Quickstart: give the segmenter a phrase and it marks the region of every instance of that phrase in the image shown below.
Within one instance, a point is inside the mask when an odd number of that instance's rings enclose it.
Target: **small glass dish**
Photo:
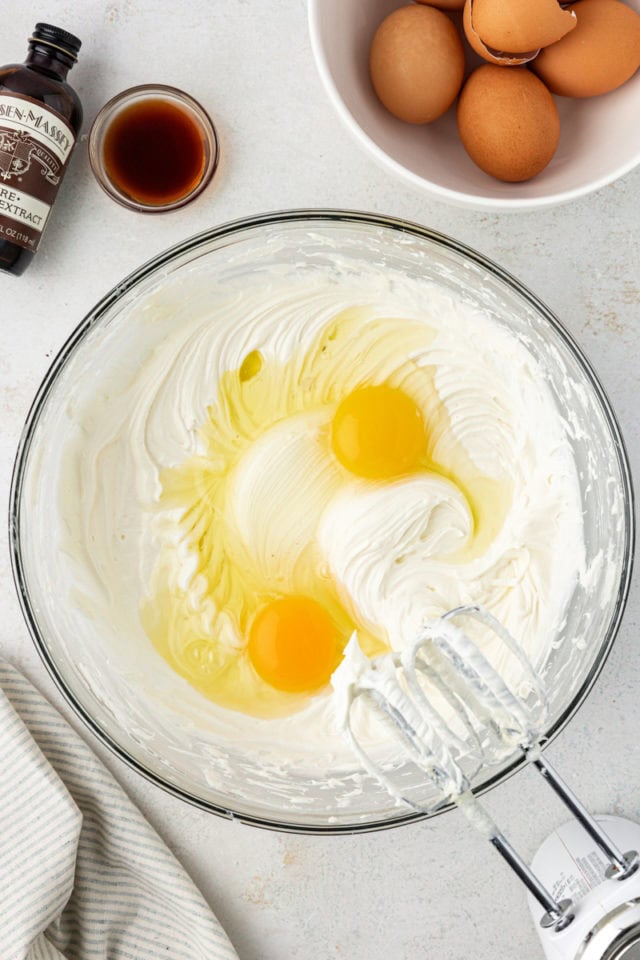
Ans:
[[[174,87],[156,84],[135,86],[121,92],[106,103],[95,118],[89,136],[89,157],[92,170],[99,184],[112,199],[129,209],[147,213],[167,212],[183,207],[201,194],[212,179],[218,164],[219,146],[214,124],[202,106],[188,94]]]

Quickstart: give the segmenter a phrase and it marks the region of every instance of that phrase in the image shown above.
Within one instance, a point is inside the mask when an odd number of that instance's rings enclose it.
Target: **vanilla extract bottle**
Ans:
[[[29,41],[28,55],[24,63],[0,67],[0,270],[17,275],[22,274],[34,256],[72,152],[82,123],[82,106],[76,93],[66,81],[67,74],[76,62],[81,41],[70,33],[53,25],[38,23]]]

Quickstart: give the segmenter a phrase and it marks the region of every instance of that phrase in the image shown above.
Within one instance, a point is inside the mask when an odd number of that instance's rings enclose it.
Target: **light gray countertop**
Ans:
[[[36,260],[22,278],[0,277],[1,352],[0,357],[0,475],[3,513],[6,509],[14,453],[32,397],[53,356],[90,307],[123,276],[161,250],[194,233],[244,215],[292,207],[344,207],[408,217],[473,246],[519,277],[553,309],[589,355],[618,414],[635,474],[640,472],[640,170],[586,199],[547,212],[495,215],[467,212],[427,200],[383,172],[359,151],[325,99],[310,53],[304,0],[194,0],[189,4],[159,0],[42,0],[36,7],[21,0],[4,0],[0,63],[20,61],[36,19],[60,24],[84,39],[79,63],[71,77],[85,104],[85,134],[98,108],[117,91],[136,83],[163,82],[183,88],[200,100],[215,118],[222,143],[222,163],[214,183],[196,204],[164,217],[146,217],[125,211],[106,197],[91,178],[85,141],[79,146]],[[230,823],[194,809],[145,782],[80,729],[187,868],[222,921],[243,960],[413,960],[419,958],[505,960],[542,957],[523,891],[493,852],[456,814],[378,834],[336,838],[291,837]],[[593,812],[613,812],[640,820],[640,677],[638,592],[633,588],[622,629],[596,689],[548,753]],[[487,805],[527,858],[566,814],[533,772],[524,771],[487,797]],[[77,727],[81,726],[55,689],[33,647],[14,595],[4,523],[0,556],[0,654],[19,665]]]

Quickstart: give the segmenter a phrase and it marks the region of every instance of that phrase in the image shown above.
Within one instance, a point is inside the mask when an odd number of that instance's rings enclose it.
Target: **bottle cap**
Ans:
[[[42,23],[37,23],[30,40],[31,43],[35,43],[42,44],[49,48],[63,54],[74,62],[77,62],[77,54],[82,44],[80,40],[74,35],[63,29],[50,24]]]

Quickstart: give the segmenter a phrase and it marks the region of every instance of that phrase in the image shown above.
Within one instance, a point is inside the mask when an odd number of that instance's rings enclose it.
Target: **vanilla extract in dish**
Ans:
[[[202,179],[206,164],[206,144],[198,123],[187,110],[168,100],[157,97],[135,102],[118,112],[106,130],[103,146],[103,162],[106,175],[118,190],[142,205],[163,206],[177,202],[191,194]]]

